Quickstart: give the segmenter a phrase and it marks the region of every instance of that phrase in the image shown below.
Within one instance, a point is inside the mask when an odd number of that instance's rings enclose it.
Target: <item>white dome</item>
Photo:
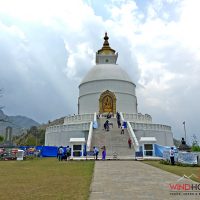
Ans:
[[[97,65],[91,68],[90,70],[83,79],[80,84],[80,85],[84,83],[93,81],[102,80],[120,80],[133,83],[131,79],[127,73],[118,65],[114,64],[97,64]]]

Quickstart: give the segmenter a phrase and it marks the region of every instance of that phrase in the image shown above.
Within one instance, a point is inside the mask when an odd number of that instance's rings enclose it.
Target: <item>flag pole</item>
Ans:
[[[186,132],[185,121],[183,123],[184,127],[185,139],[185,143],[186,141]]]

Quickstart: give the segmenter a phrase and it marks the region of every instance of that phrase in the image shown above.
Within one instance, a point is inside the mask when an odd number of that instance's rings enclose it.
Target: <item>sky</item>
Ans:
[[[137,87],[136,92],[138,100],[138,111],[144,114],[151,114],[154,123],[166,124],[171,126],[175,138],[180,139],[185,136],[183,122],[185,121],[187,137],[187,141],[191,141],[193,133],[200,139],[200,108],[199,104],[200,96],[200,41],[199,36],[200,0],[102,0],[78,0],[74,1],[58,0],[0,0],[0,87],[3,91],[3,95],[0,99],[0,105],[4,106],[3,112],[8,115],[24,115],[42,123],[67,115],[77,113],[78,89],[79,83],[95,63],[95,52],[102,47],[104,34],[108,32],[110,46],[119,53],[118,63],[130,76]]]

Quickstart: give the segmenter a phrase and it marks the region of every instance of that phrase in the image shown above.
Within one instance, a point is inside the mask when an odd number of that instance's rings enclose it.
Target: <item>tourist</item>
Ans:
[[[93,149],[93,153],[95,161],[96,160],[98,160],[98,156],[99,152],[98,148],[94,146]]]
[[[102,160],[105,160],[106,158],[106,147],[104,145],[102,148],[103,152],[102,150]]]
[[[118,128],[122,127],[121,126],[121,124],[120,120],[121,119],[117,120]]]
[[[66,148],[66,153],[67,159],[65,160],[70,160],[70,154],[71,156],[70,147],[68,145]]]
[[[59,161],[62,161],[62,157],[64,152],[64,150],[62,146],[61,145],[58,149],[58,151],[57,156]]]
[[[110,119],[111,117],[110,111],[107,115],[107,119]]]
[[[120,115],[118,111],[117,110],[116,118],[117,116],[117,121],[120,121]]]
[[[175,155],[174,149],[175,148],[171,147],[170,152],[170,160],[172,165],[174,165],[175,161],[174,160],[174,153]]]
[[[129,136],[128,143],[130,150],[131,148],[132,141],[130,137]]]
[[[121,134],[124,134],[124,125],[122,125],[121,128]]]
[[[107,119],[106,122],[104,124],[104,129],[107,131],[109,131],[109,121]]]
[[[181,143],[182,145],[186,145],[186,143],[184,139],[185,138],[182,138]]]
[[[67,155],[65,151],[62,156],[62,159],[60,160],[64,160],[67,161]]]

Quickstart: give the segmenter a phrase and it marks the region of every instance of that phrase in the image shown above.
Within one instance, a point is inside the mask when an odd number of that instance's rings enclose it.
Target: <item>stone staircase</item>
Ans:
[[[108,119],[104,118],[100,118],[99,120],[98,118],[98,129],[94,129],[93,133],[92,142],[92,146],[90,147],[96,146],[99,148],[100,152],[99,156],[100,155],[101,157],[101,147],[105,145],[106,147],[107,158],[113,158],[113,153],[116,152],[117,154],[117,158],[122,159],[133,159],[135,155],[135,152],[133,146],[130,150],[128,147],[128,141],[129,135],[127,130],[125,128],[124,134],[121,134],[121,128],[118,128],[116,118],[113,118],[109,119],[109,123],[111,123],[113,124],[113,128],[111,124],[110,126],[110,130],[109,131],[105,131],[103,126],[105,122]]]

